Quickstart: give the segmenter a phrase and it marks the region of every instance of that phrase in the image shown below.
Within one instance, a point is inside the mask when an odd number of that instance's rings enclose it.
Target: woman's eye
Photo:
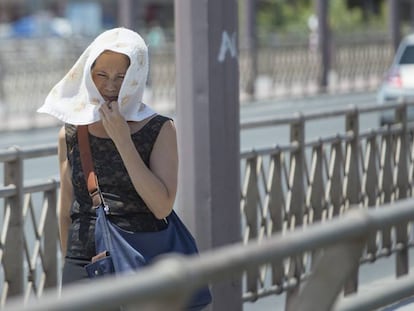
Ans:
[[[125,76],[121,75],[123,76],[118,76],[118,79],[124,79]]]

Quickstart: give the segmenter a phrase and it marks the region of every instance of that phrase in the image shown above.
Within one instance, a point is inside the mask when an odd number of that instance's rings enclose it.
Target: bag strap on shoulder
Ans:
[[[91,152],[89,141],[89,136],[88,129],[87,125],[81,125],[77,127],[77,134],[82,168],[85,178],[89,194],[92,200],[93,206],[96,207],[100,206],[103,202],[102,195],[98,183],[97,177],[94,171],[94,169]]]

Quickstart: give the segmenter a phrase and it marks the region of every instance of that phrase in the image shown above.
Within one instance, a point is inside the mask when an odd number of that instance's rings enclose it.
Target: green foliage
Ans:
[[[257,15],[258,27],[261,32],[298,32],[307,31],[307,20],[312,12],[312,8],[306,2],[310,1],[303,1],[299,4],[298,2],[295,3],[282,0],[268,0],[259,2]]]
[[[330,19],[329,20],[332,31],[351,31],[361,27],[363,22],[363,18],[361,9],[357,8],[349,9],[347,8],[345,0],[333,0],[329,1],[329,10],[329,15]]]
[[[266,0],[262,1],[258,1],[257,20],[258,30],[261,35],[273,33],[284,34],[304,34],[309,32],[308,23],[309,18],[312,14],[316,14],[315,9],[316,1],[312,0]],[[346,0],[329,0],[329,20],[331,28],[333,32],[352,32],[369,28],[383,28],[386,23],[385,10],[382,6],[381,14],[377,16],[369,14],[365,20],[361,8],[356,8],[350,9],[347,7]]]

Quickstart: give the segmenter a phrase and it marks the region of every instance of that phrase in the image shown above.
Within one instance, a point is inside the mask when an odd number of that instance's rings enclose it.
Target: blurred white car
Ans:
[[[377,97],[378,104],[396,103],[402,100],[407,101],[414,101],[414,33],[403,38],[397,50],[390,68],[387,72],[378,92]],[[394,110],[385,110],[381,113],[380,120],[381,124],[389,124],[394,122]],[[409,120],[414,120],[414,105],[408,108],[407,116]]]

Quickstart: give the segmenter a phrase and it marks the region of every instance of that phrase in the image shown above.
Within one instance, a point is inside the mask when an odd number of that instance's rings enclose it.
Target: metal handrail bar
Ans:
[[[50,143],[52,144],[47,144],[37,145],[35,149],[29,147],[25,148],[19,148],[20,155],[25,159],[48,156],[52,156],[57,154],[57,144],[55,143]]]
[[[29,181],[28,184],[23,187],[23,193],[26,194],[30,193],[37,192],[52,190],[58,187],[59,185],[59,180],[57,179],[49,179],[51,180]],[[17,190],[15,185],[11,184],[10,185],[4,186],[0,186],[0,198],[6,197],[10,197],[16,195]]]
[[[413,106],[414,102],[405,101],[404,99],[401,99],[401,101],[397,101],[390,103],[386,103],[381,105],[375,104],[369,104],[365,105],[362,107],[358,107],[358,111],[361,113],[369,113],[378,111],[378,112],[386,110],[395,109],[402,106],[406,105],[407,106]]]
[[[17,153],[16,149],[14,149],[8,148],[10,149],[1,150],[0,153],[0,162],[6,162],[15,160],[17,157]]]
[[[289,124],[293,122],[296,122],[302,117],[304,116],[300,115],[279,115],[276,117],[263,118],[257,119],[257,120],[253,118],[245,121],[240,124],[240,128],[241,130],[252,129],[256,129],[262,127],[266,127]]]
[[[298,150],[299,146],[294,142],[289,145],[277,145],[273,147],[255,148],[251,150],[245,151],[240,153],[240,157],[241,159],[250,158],[263,155],[274,154],[280,152],[293,152],[297,150]]]
[[[0,162],[7,162],[12,161],[20,157],[23,159],[27,159],[48,156],[52,156],[57,154],[57,144],[53,143],[51,144],[45,144],[22,148],[18,147],[11,147],[8,149],[0,150]]]
[[[309,277],[312,273],[305,273],[300,276],[300,282],[294,277],[290,277],[283,281],[281,286],[276,285],[272,285],[268,287],[264,288],[260,288],[255,292],[248,291],[243,294],[243,302],[254,302],[260,298],[264,298],[272,295],[276,295],[280,294],[289,290],[295,289],[299,284],[303,284]]]
[[[241,159],[251,158],[257,156],[269,155],[275,154],[279,152],[285,152],[287,151],[292,152],[297,151],[299,147],[296,142],[292,142],[292,143],[284,145],[277,145],[274,147],[267,147],[259,148],[241,152]],[[344,141],[345,142],[350,141],[353,137],[353,133],[344,133],[346,134],[336,133],[338,134],[328,136],[325,138],[320,137],[316,139],[308,141],[309,142],[304,143],[304,147],[313,147],[321,144],[322,143],[332,143],[340,141]]]
[[[357,294],[345,297],[339,300],[334,308],[335,311],[357,311],[374,310],[391,304],[408,297],[413,296],[414,292],[413,290],[414,278],[413,274],[407,276],[403,276],[391,282],[387,282],[387,285],[380,288],[371,289],[363,294]]]
[[[320,145],[322,143],[326,144],[327,143],[334,143],[339,141],[346,142],[350,141],[355,136],[351,133],[337,133],[337,134],[324,137],[324,138],[319,137],[315,139],[308,141],[304,143],[304,147],[312,147]]]
[[[134,275],[104,278],[95,282],[93,287],[88,282],[67,288],[59,299],[55,290],[46,292],[38,302],[31,302],[25,305],[18,299],[11,300],[5,309],[6,311],[25,310],[37,311],[50,310],[60,311],[67,310],[100,310],[138,302],[143,303],[158,301],[178,294],[188,293],[212,281],[218,281],[244,271],[267,263],[280,261],[289,256],[293,256],[308,251],[355,239],[359,239],[376,230],[383,229],[399,223],[414,220],[414,198],[385,205],[380,208],[371,210],[354,208],[341,217],[337,217],[328,222],[318,223],[283,234],[277,234],[264,240],[252,242],[246,245],[240,243],[207,251],[198,256],[187,257],[173,256],[162,260]],[[382,301],[385,305],[397,300],[395,296],[391,295]]]
[[[399,124],[395,124],[395,125],[388,126],[384,126],[376,129],[370,129],[363,131],[360,132],[359,135],[360,138],[364,138],[371,137],[374,135],[381,135],[387,133],[391,134],[395,134],[401,132],[401,127]],[[407,130],[410,130],[414,128],[413,126],[407,126]]]
[[[414,241],[413,241],[406,243],[406,246],[398,244],[389,248],[384,249],[386,248],[380,250],[376,252],[374,260],[368,256],[364,255],[360,260],[360,264],[368,263],[372,263],[382,258],[389,258],[391,255],[396,253],[400,251],[406,247],[411,249],[414,245]]]
[[[293,143],[291,144],[281,145],[277,145],[273,147],[269,147],[257,148],[251,150],[247,150],[240,153],[240,158],[243,159],[250,158],[256,156],[260,156],[272,154],[283,151],[284,152],[288,151],[292,152],[298,149],[297,144]],[[346,142],[351,140],[354,136],[351,131],[350,133],[339,133],[323,137],[319,137],[315,139],[310,140],[304,143],[304,147],[314,147],[319,145],[322,143],[328,143],[326,144],[342,141]],[[375,135],[381,134],[387,132],[391,134],[395,134],[401,131],[401,125],[397,124],[391,126],[388,128],[380,128],[376,130],[370,129],[359,133],[358,138],[366,138]]]
[[[274,147],[265,147],[241,152],[241,159],[250,158],[256,156],[270,155],[279,152],[283,151],[283,152],[287,151],[292,152],[298,149],[298,145],[294,143],[283,145],[277,145]],[[347,142],[351,141],[355,137],[351,131],[347,133],[338,133],[331,135],[310,140],[304,143],[304,147],[314,147],[319,145],[322,143],[332,143],[340,141]],[[370,129],[360,132],[358,136],[360,138],[365,138],[370,136],[375,135],[386,133],[394,134],[400,132],[402,128],[400,124],[395,124],[388,127],[384,127],[374,130],[375,129]]]
[[[13,184],[12,184],[5,186],[1,186],[0,189],[0,198],[4,198],[15,196],[17,192],[17,187]]]
[[[48,179],[50,180],[46,180],[36,181],[38,182],[31,181],[26,185],[24,187],[22,192],[26,194],[29,193],[46,191],[56,189],[59,185],[59,180],[57,179]]]
[[[367,105],[363,107],[357,108],[353,105],[345,108],[341,108],[332,110],[327,110],[320,112],[309,112],[305,114],[299,113],[292,115],[283,115],[275,117],[271,117],[258,119],[253,118],[249,120],[245,121],[240,124],[240,129],[244,130],[256,128],[290,124],[290,123],[297,122],[301,120],[305,121],[314,120],[330,117],[336,117],[345,115],[352,112],[357,111],[361,114],[367,113],[378,112],[391,109],[395,109],[404,105],[410,106],[414,106],[414,102],[405,103],[397,103],[382,105]]]

